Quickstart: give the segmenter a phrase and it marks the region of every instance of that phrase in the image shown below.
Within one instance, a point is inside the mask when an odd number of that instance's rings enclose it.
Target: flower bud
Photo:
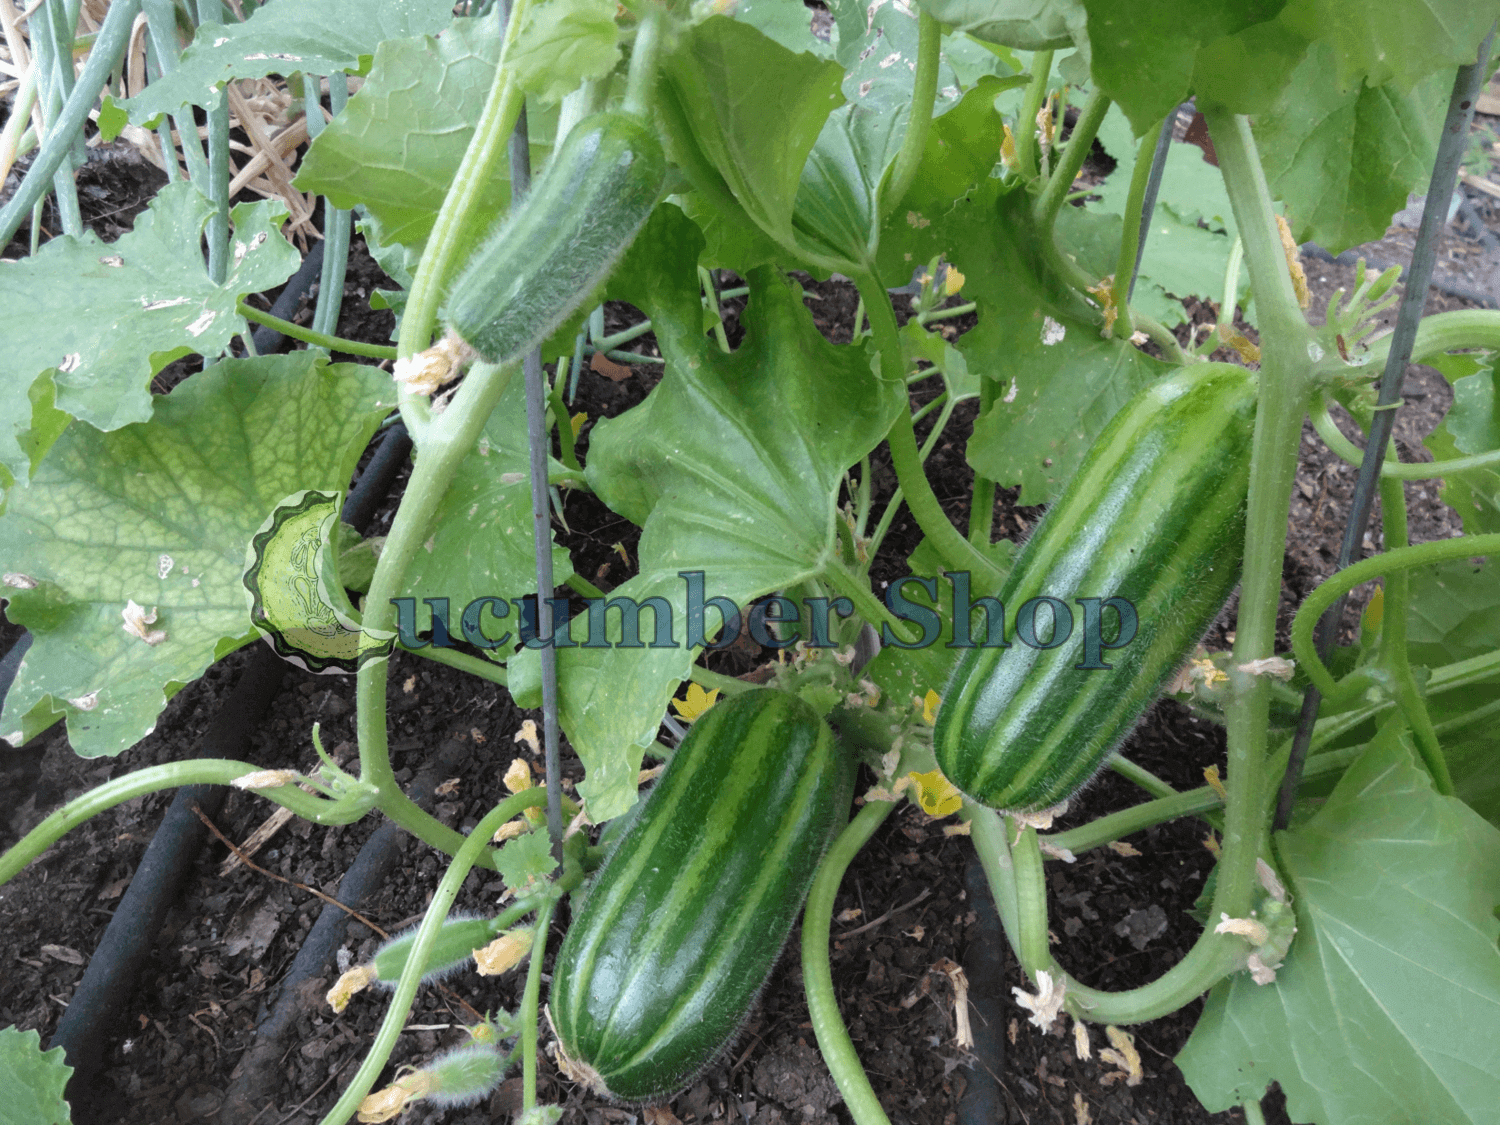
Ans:
[[[423,981],[431,981],[463,965],[475,950],[489,944],[492,934],[489,919],[470,917],[450,917],[445,921],[431,947],[422,975]],[[415,928],[388,941],[376,954],[373,963],[379,982],[393,986],[404,971],[417,934]]]

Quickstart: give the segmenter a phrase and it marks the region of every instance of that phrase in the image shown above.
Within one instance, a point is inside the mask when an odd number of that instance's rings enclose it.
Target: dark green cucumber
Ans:
[[[963,792],[989,807],[1018,811],[1051,808],[1074,794],[1103,766],[1218,614],[1240,579],[1257,380],[1251,371],[1224,363],[1193,366],[1139,393],[1111,420],[1020,553],[999,596],[1007,615],[1006,646],[965,649],[943,695],[933,735],[940,770]],[[1075,599],[1125,598],[1134,607],[1139,629],[1128,645],[1084,654],[1088,607]],[[1059,600],[1076,619],[1070,639],[1054,649],[1032,648],[1018,640],[1012,623],[1028,601],[1042,596]],[[1117,613],[1096,602],[1095,639],[1116,640]],[[1045,643],[1048,610],[1036,615],[1031,640]]]
[[[682,1089],[727,1046],[743,1022],[777,959],[830,839],[847,821],[854,776],[854,759],[840,750],[829,728],[807,704],[789,693],[759,688],[721,702],[698,718],[620,842],[596,875],[574,916],[556,961],[548,1011],[570,1072],[601,1095],[644,1104]]]
[[[649,216],[666,181],[666,160],[650,124],[626,113],[604,111],[576,124],[517,210],[502,222],[473,256],[447,294],[448,327],[490,363],[508,363],[542,342],[602,284]]]

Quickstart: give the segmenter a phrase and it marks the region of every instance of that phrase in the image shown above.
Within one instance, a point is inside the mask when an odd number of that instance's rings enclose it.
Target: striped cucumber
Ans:
[[[1140,392],[1110,421],[1018,557],[998,598],[1016,623],[1005,632],[1008,646],[966,648],[947,686],[933,733],[939,768],[962,792],[992,808],[1035,811],[1058,805],[1087,783],[1108,759],[1220,611],[1239,580],[1257,387],[1254,373],[1233,365],[1201,363]],[[1054,647],[1040,647],[1067,635],[1074,609],[1082,609],[1083,625]]]
[[[831,837],[847,820],[856,763],[840,749],[826,723],[796,695],[759,688],[721,702],[697,719],[628,830],[595,877],[573,918],[556,961],[548,1011],[566,1071],[600,1095],[647,1104],[682,1089],[728,1045],[742,1024],[777,959]]]
[[[542,342],[587,299],[607,277],[648,218],[666,181],[666,160],[651,125],[630,113],[604,112],[586,118],[573,127],[519,208],[504,220],[474,254],[447,294],[447,317],[450,330],[491,363],[508,363]]]

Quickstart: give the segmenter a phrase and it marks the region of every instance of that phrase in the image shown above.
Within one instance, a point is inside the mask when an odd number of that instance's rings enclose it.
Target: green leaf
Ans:
[[[1088,14],[1087,33],[1094,82],[1124,110],[1138,136],[1186,99],[1191,91],[1196,53],[1200,48],[1275,18],[1288,0],[1154,0],[1149,4],[1132,0],[1082,0]]]
[[[1087,15],[1080,0],[918,0],[920,7],[941,22],[978,39],[1028,51],[1063,48],[1073,45],[1075,38],[1087,42],[1083,30]]]
[[[421,36],[380,43],[369,77],[342,113],[313,141],[295,180],[297,188],[328,196],[336,207],[349,208],[362,203],[379,226],[383,244],[420,248],[425,242],[479,120],[494,77],[500,45],[498,12],[479,19],[455,19],[442,37]],[[496,172],[486,181],[468,229],[471,244],[478,242],[494,219],[508,210],[510,195],[508,164],[503,154]],[[539,168],[549,150],[552,115],[528,115],[534,165]]]
[[[229,80],[298,72],[321,75],[364,69],[377,44],[392,38],[435,33],[450,23],[452,5],[441,0],[302,0],[259,7],[244,23],[203,23],[175,70],[147,86],[140,95],[123,103],[134,123],[142,126],[161,113],[175,111],[184,103],[211,109],[222,99],[222,84]]]
[[[1412,662],[1435,667],[1500,649],[1500,560],[1489,559],[1477,566],[1463,559],[1412,572],[1408,626],[1408,648]]]
[[[1272,194],[1284,202],[1298,242],[1313,240],[1334,252],[1382,237],[1394,212],[1404,206],[1409,191],[1425,188],[1436,153],[1437,139],[1452,83],[1452,71],[1436,74],[1406,95],[1389,86],[1340,86],[1333,48],[1327,43],[1314,43],[1293,73],[1288,89],[1273,110],[1254,121],[1255,136]]]
[[[835,508],[844,471],[878,443],[905,400],[904,388],[878,383],[865,348],[831,346],[819,334],[796,289],[771,270],[751,271],[745,340],[729,355],[704,335],[694,265],[702,246],[702,236],[674,206],[662,206],[616,272],[612,293],[650,314],[667,363],[662,380],[642,404],[593,430],[588,468],[590,486],[611,508],[642,526],[638,574],[610,594],[637,600],[661,595],[672,608],[676,643],[685,640],[686,585],[678,571],[702,570],[707,597],[727,597],[741,607],[766,592],[789,588],[824,571],[837,552]],[[694,658],[688,648],[576,648],[558,652],[561,723],[589,772],[582,789],[595,820],[617,816],[635,800],[636,776],[644,747],[653,741],[669,699]],[[510,686],[519,701],[530,698],[539,683],[536,653],[526,650],[510,662]],[[580,643],[588,631],[583,616],[572,624]],[[620,639],[617,612],[609,617],[611,639]],[[642,613],[644,640],[650,641],[651,613]],[[710,633],[717,627],[717,613],[705,617]]]
[[[1285,1092],[1289,1119],[1330,1125],[1406,1121],[1435,1125],[1489,1122],[1500,1099],[1500,920],[1500,832],[1457,799],[1437,796],[1401,740],[1379,737],[1341,780],[1327,803],[1306,825],[1277,835],[1278,849],[1294,900],[1298,933],[1274,984],[1258,987],[1243,973],[1215,987],[1195,1030],[1176,1060],[1199,1099],[1213,1113],[1259,1097],[1273,1079]]]
[[[460,614],[474,599],[489,596],[505,599],[534,591],[536,585],[524,381],[514,377],[487,422],[475,449],[465,456],[432,519],[432,533],[414,559],[404,582],[403,595],[417,598],[440,596],[450,599],[450,625],[456,638],[460,631]],[[497,623],[490,608],[481,615],[480,624],[486,636],[495,640],[506,632],[518,632],[514,606],[508,619]],[[553,552],[554,581],[561,586],[574,573],[567,549],[555,546]],[[519,642],[514,638],[504,651]]]
[[[1423,441],[1435,459],[1442,461],[1500,448],[1500,377],[1492,360],[1477,366],[1470,357],[1453,356],[1435,364],[1453,384],[1454,401],[1442,423]],[[1443,473],[1442,497],[1460,516],[1467,534],[1500,533],[1500,468],[1490,467]]]
[[[0,1089],[5,1090],[5,1098],[0,1100],[0,1125],[66,1125],[71,1121],[70,1108],[64,1097],[65,1087],[74,1070],[65,1063],[65,1051],[60,1046],[44,1053],[40,1048],[40,1036],[36,1030],[21,1031],[12,1026],[0,1030]]]
[[[844,101],[838,91],[844,71],[835,63],[790,51],[747,24],[716,15],[683,34],[675,50],[662,60],[658,101],[667,132],[669,154],[709,203],[731,221],[741,221],[740,212],[783,249],[795,248],[791,215],[804,165],[829,113]]]
[[[1282,18],[1288,27],[1307,38],[1328,41],[1332,78],[1341,86],[1350,87],[1363,80],[1373,87],[1390,83],[1404,93],[1433,73],[1449,71],[1444,89],[1451,85],[1451,69],[1474,62],[1480,43],[1500,12],[1495,3],[1470,0],[1404,0],[1400,4],[1384,0],[1300,0],[1287,6]]]
[[[919,22],[906,8],[893,5],[870,8],[858,0],[838,0],[831,6],[839,33],[837,60],[846,69],[841,88],[848,104],[830,114],[804,167],[797,195],[794,222],[809,254],[847,272],[869,269],[876,242],[874,226],[880,211],[880,190],[887,171],[899,153],[906,130],[919,47]],[[960,91],[951,67],[940,62],[933,116],[940,116],[959,103]]]
[[[496,868],[508,889],[522,894],[530,881],[543,879],[558,866],[551,853],[551,842],[547,831],[543,827],[506,841],[496,855]]]
[[[216,364],[157,400],[153,419],[106,433],[75,423],[54,443],[28,487],[13,488],[0,523],[0,571],[36,583],[31,589],[6,588],[9,619],[28,626],[37,637],[0,714],[6,739],[23,742],[61,711],[68,717],[70,743],[81,756],[115,754],[149,734],[170,693],[199,676],[210,662],[253,637],[241,578],[248,542],[277,503],[298,489],[344,490],[370,434],[395,401],[395,386],[378,368],[327,363],[320,353],[303,352]],[[152,644],[122,627],[128,600],[158,613],[148,630],[167,634]]]
[[[1184,322],[1188,316],[1178,298],[1222,299],[1224,276],[1231,245],[1231,237],[1179,219],[1170,209],[1159,204],[1153,218],[1141,264],[1141,270],[1131,303],[1132,307],[1171,327]],[[1123,220],[1117,215],[1103,214],[1091,208],[1064,208],[1057,221],[1060,238],[1085,268],[1096,276],[1112,275],[1117,265]],[[1240,294],[1248,293],[1248,283],[1242,280]]]
[[[150,378],[172,360],[191,353],[215,357],[247,326],[234,308],[240,296],[278,286],[298,268],[298,254],[278,232],[286,211],[278,202],[241,205],[232,210],[234,258],[224,284],[216,287],[208,277],[201,250],[201,235],[212,205],[185,180],[162,187],[128,233],[109,245],[87,230],[82,237],[60,236],[46,243],[36,255],[0,267],[0,307],[27,312],[0,320],[0,352],[7,356],[0,391],[0,460],[23,480],[31,461],[17,441],[34,423],[27,391],[46,372],[55,387],[54,407],[106,431],[151,417]]]
[[[557,101],[587,80],[608,76],[622,56],[618,46],[619,30],[615,22],[616,0],[553,0],[527,9],[527,17],[509,55],[518,86],[545,101]]]
[[[831,43],[815,35],[812,30],[813,10],[780,0],[739,0],[727,14],[736,20],[750,25],[792,52],[812,54],[820,58],[829,59],[834,58],[834,49]]]

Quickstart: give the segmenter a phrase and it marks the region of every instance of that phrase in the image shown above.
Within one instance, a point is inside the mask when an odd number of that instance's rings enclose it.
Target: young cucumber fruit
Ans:
[[[599,1094],[627,1102],[648,1103],[684,1088],[728,1045],[741,1026],[777,959],[831,837],[847,822],[856,763],[840,749],[826,723],[796,695],[758,688],[719,703],[697,719],[623,837],[600,869],[575,913],[557,958],[548,1011],[566,1071]]]
[[[1223,363],[1193,366],[1140,392],[1111,420],[1015,561],[999,597],[1007,614],[1019,618],[1023,638],[1045,648],[1023,643],[1008,629],[1007,646],[966,648],[943,695],[934,733],[936,760],[948,780],[976,801],[1001,810],[1034,811],[1055,806],[1080,789],[1102,767],[1220,611],[1240,578],[1257,382],[1253,372]],[[1083,619],[1063,642],[1074,613]]]
[[[447,294],[448,327],[490,363],[508,363],[542,342],[597,289],[611,271],[653,210],[666,179],[666,161],[660,144],[648,123],[628,113],[604,112],[586,118],[573,127],[518,209],[503,221],[474,254]]]

